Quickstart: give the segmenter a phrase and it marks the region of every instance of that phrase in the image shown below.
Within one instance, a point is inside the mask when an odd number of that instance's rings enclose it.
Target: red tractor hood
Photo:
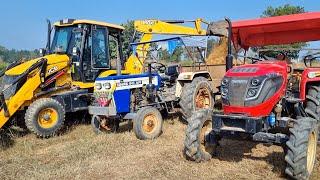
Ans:
[[[260,76],[272,73],[283,74],[281,75],[286,76],[287,74],[288,64],[284,61],[263,61],[255,64],[248,64],[234,67],[228,71],[227,72],[225,75],[225,76],[230,77],[243,77]]]

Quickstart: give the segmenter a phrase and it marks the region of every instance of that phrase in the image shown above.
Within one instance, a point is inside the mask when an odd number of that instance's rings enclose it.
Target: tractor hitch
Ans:
[[[260,132],[263,128],[263,120],[266,118],[261,118],[251,117],[240,115],[230,115],[214,114],[213,117],[213,121],[212,125],[213,131],[218,132],[216,133],[224,132],[234,134],[237,132],[255,134],[253,133]]]
[[[258,132],[253,135],[253,140],[256,141],[268,143],[282,144],[286,142],[289,138],[287,135],[280,133],[275,133],[277,134],[262,132]]]

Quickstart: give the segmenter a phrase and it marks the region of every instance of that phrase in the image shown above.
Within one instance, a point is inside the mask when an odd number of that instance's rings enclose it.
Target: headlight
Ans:
[[[308,78],[312,78],[310,79],[317,77],[317,72],[309,72],[308,74]]]
[[[110,89],[111,88],[111,84],[109,83],[104,83],[103,86],[105,89]]]
[[[102,88],[102,87],[101,83],[96,83],[95,86],[96,91],[97,90],[101,90]]]
[[[250,97],[254,97],[257,93],[257,89],[249,89],[247,93],[247,96]]]
[[[224,97],[225,96],[228,94],[228,88],[222,87],[221,89],[221,93]]]
[[[257,86],[260,85],[260,80],[258,79],[252,79],[251,82],[252,87],[253,86]]]
[[[229,80],[224,78],[221,83],[223,86],[227,86],[229,82]]]

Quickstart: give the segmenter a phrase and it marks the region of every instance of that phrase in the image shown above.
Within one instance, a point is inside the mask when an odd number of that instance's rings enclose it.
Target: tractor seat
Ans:
[[[163,81],[166,81],[173,82],[178,78],[179,72],[178,70],[179,66],[177,65],[171,65],[167,66],[167,67],[165,72],[160,74],[161,77]]]

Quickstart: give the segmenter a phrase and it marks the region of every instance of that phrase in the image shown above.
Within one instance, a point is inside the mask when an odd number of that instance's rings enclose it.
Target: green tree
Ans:
[[[285,15],[301,13],[305,12],[304,7],[300,6],[295,6],[288,4],[284,4],[286,5],[280,6],[275,8],[271,6],[267,7],[267,9],[262,13],[262,17],[269,17]]]
[[[121,25],[126,29],[123,32],[122,37],[123,51],[124,55],[129,55],[130,51],[131,53],[130,46],[131,41],[135,41],[137,37],[133,37],[134,35],[135,30],[134,27],[134,21],[130,20],[129,19],[126,23],[122,24]]]
[[[294,6],[289,4],[285,4],[285,5],[277,7],[274,7],[270,6],[263,12],[261,17],[269,17],[285,15],[296,14],[300,13],[304,13],[305,11],[304,7],[300,6]],[[307,43],[296,43],[292,44],[284,45],[279,45],[265,46],[260,49],[270,49],[285,48],[283,49],[291,48],[295,48],[300,49],[307,46]],[[300,50],[287,50],[289,51],[284,51],[284,52],[288,57],[293,58],[298,58]],[[270,57],[276,57],[278,53],[279,52],[268,52],[264,55],[266,55]]]
[[[40,56],[40,54],[38,50],[30,50],[32,51],[26,50],[18,50],[12,49],[10,50],[2,46],[0,46],[0,60],[6,62],[10,63],[16,61],[23,59],[27,60],[32,59],[33,59]]]

